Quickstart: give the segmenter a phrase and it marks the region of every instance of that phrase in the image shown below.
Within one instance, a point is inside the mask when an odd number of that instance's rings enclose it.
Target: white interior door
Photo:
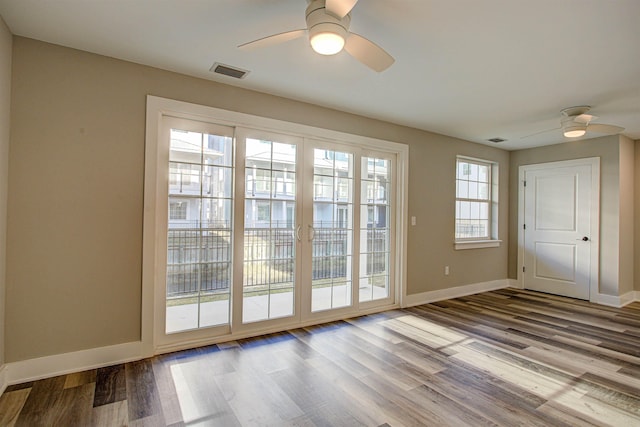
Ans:
[[[594,164],[589,161],[582,163],[573,161],[524,166],[520,171],[524,176],[523,190],[524,194],[523,250],[522,265],[524,288],[533,290],[582,299],[589,299],[591,286],[598,279],[594,275],[592,255],[597,249],[597,211],[597,184],[593,189]]]

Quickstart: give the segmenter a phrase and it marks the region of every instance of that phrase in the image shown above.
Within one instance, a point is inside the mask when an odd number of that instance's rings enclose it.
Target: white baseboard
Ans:
[[[613,307],[620,307],[621,305],[620,298],[617,296],[615,296],[604,294],[599,293],[594,296],[590,298],[590,302],[602,305]]]
[[[631,291],[620,296],[621,307],[627,305],[636,301],[639,301],[640,293],[640,292],[636,291]]]
[[[7,366],[8,365],[4,364],[0,367],[0,396],[4,392],[8,385],[9,385],[7,375]]]
[[[115,345],[79,351],[7,363],[0,368],[0,390],[4,390],[6,386],[61,375],[143,359],[144,355],[142,342],[131,342]],[[406,296],[404,307],[410,306],[473,294],[507,287],[511,285],[508,279],[479,283],[448,289]],[[167,348],[156,348],[156,354],[206,344],[202,342],[192,342],[175,347]],[[317,324],[317,319],[309,324]],[[370,310],[377,313],[378,308]]]
[[[625,306],[635,301],[639,301],[640,292],[636,291],[631,291],[619,296],[615,296],[604,294],[598,293],[595,297],[590,299],[590,302],[613,307],[620,308]]]
[[[449,299],[461,297],[478,293],[511,287],[518,287],[517,282],[511,279],[501,279],[487,282],[483,282],[466,285],[434,291],[429,291],[416,294],[407,295],[403,301],[402,307],[409,307]],[[514,281],[516,286],[511,285]]]
[[[620,301],[620,307],[622,307],[635,301],[635,291],[631,291],[624,294],[619,297]]]
[[[0,395],[10,385],[76,372],[143,359],[143,351],[142,342],[131,342],[111,346],[103,347],[9,363],[0,366]],[[407,307],[470,295],[478,293],[510,287],[515,288],[520,288],[519,281],[512,279],[502,279],[493,281],[477,283],[451,288],[408,295],[404,299],[402,306]],[[598,294],[592,302],[615,307],[621,307],[635,301],[640,301],[640,291],[631,291],[621,296],[614,296],[602,294]]]
[[[8,363],[3,366],[6,385],[11,385],[76,372],[143,359],[142,342],[131,342],[121,344],[49,356]],[[2,376],[2,371],[0,371],[0,379]]]
[[[523,289],[523,285],[522,282],[516,279],[504,279],[507,280],[509,283],[509,287],[513,288],[522,289]]]

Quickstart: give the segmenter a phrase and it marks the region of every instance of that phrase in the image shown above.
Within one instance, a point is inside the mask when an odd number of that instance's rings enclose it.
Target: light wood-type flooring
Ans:
[[[640,426],[640,302],[617,309],[572,299],[512,289],[506,289],[317,326],[154,357],[150,359],[11,386],[0,397],[0,425],[41,426],[157,426],[172,425],[225,426],[495,426],[576,426],[589,425]]]

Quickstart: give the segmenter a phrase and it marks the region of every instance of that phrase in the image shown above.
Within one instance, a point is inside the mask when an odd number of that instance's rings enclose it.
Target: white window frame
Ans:
[[[476,158],[459,155],[456,156],[455,195],[455,202],[469,200],[458,198],[457,190],[458,186],[458,165],[460,161],[489,167],[489,192],[487,200],[489,203],[489,228],[487,238],[456,238],[456,212],[454,206],[454,249],[459,250],[487,248],[499,247],[502,241],[498,237],[498,218],[499,202],[498,198],[499,190],[499,170],[498,163],[490,160]]]
[[[167,215],[166,201],[161,198],[164,183],[158,179],[159,172],[164,166],[158,143],[164,117],[173,117],[232,126],[242,126],[278,133],[285,132],[289,135],[359,147],[365,147],[375,153],[388,154],[396,159],[396,167],[394,187],[395,203],[393,210],[395,233],[392,241],[394,257],[389,261],[393,267],[394,292],[389,299],[390,303],[383,305],[377,301],[361,310],[357,315],[378,312],[382,308],[396,308],[404,305],[407,300],[407,289],[406,284],[407,268],[406,263],[408,224],[407,218],[408,202],[409,145],[294,123],[147,95],[147,116],[145,142],[145,171],[142,280],[142,354],[146,357],[165,352],[232,339],[255,335],[255,332],[242,333],[221,339],[195,335],[190,341],[175,345],[165,344],[156,335],[156,325],[162,323],[159,319],[163,295],[158,295],[158,274],[162,271],[160,262],[166,255],[158,243],[157,228],[162,222],[159,216],[162,210]],[[313,317],[304,322],[309,325],[341,318],[352,317],[354,313],[339,313],[334,317]],[[283,328],[265,329],[261,333],[274,332]]]

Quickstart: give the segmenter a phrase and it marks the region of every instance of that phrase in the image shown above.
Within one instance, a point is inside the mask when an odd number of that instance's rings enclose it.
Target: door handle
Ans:
[[[589,241],[590,239],[586,236],[582,237],[581,239],[577,239],[575,240]]]
[[[301,225],[299,225],[296,227],[295,236],[299,242],[300,241],[301,241],[300,233],[301,229]]]
[[[308,240],[312,242],[315,237],[315,230],[313,226],[312,225],[308,225],[309,236]]]

